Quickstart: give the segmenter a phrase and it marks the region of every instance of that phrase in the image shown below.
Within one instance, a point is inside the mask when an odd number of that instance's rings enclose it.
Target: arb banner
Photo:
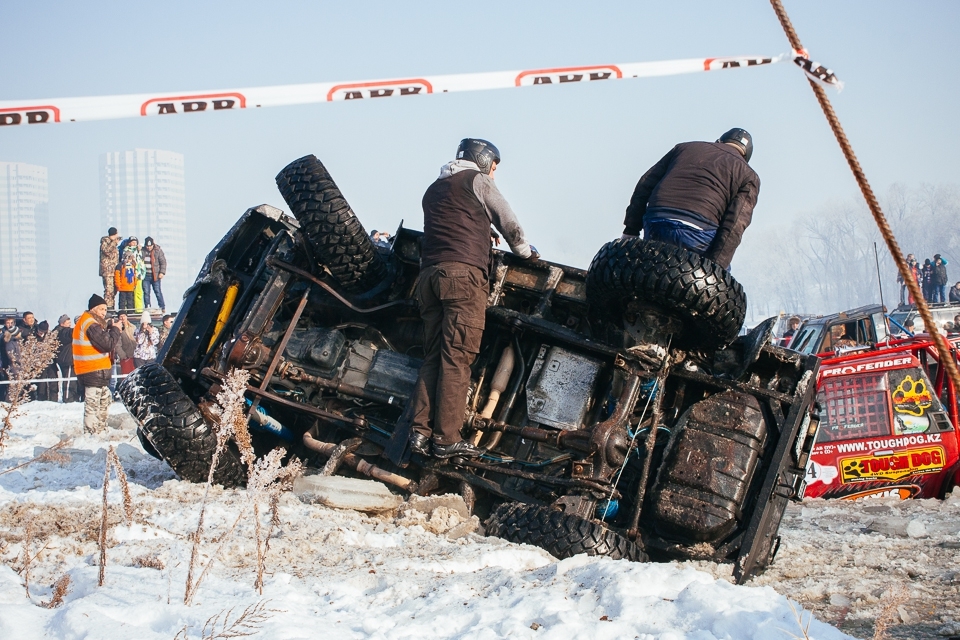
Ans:
[[[782,61],[785,57],[740,56],[550,68],[510,71],[412,77],[393,79],[300,84],[235,89],[104,96],[0,101],[0,127],[52,123],[239,110],[243,109],[351,100],[361,100],[478,90],[575,83],[587,83],[606,80],[661,76],[767,65]]]

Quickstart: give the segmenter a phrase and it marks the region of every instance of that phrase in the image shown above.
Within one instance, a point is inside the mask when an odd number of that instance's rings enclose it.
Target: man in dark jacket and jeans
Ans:
[[[690,142],[678,144],[640,178],[626,211],[624,237],[637,237],[642,227],[645,239],[677,245],[705,256],[724,268],[729,269],[732,258],[752,217],[759,193],[760,179],[748,164],[754,148],[750,134],[742,129],[731,129],[714,143]]]
[[[142,249],[142,256],[146,270],[146,274],[143,280],[142,285],[145,306],[150,307],[151,288],[156,293],[157,304],[165,314],[165,304],[161,288],[161,280],[165,276],[167,265],[164,253],[160,246],[155,244],[154,238],[147,236]]]
[[[427,190],[423,198],[424,226],[421,255],[421,270],[417,293],[425,335],[425,356],[411,403],[412,426],[411,449],[417,453],[429,456],[431,435],[433,439],[432,454],[439,458],[480,455],[482,451],[462,438],[460,431],[463,424],[471,365],[479,351],[485,320],[491,240],[491,223],[500,232],[513,252],[523,258],[535,260],[540,256],[528,242],[512,210],[495,185],[493,176],[501,157],[495,146],[485,140],[465,139],[460,142],[455,160],[443,166],[439,177]]]
[[[948,263],[946,259],[942,258],[941,254],[935,254],[933,263],[932,296],[932,302],[947,302],[947,295],[946,291],[948,282],[948,276],[946,266]]]

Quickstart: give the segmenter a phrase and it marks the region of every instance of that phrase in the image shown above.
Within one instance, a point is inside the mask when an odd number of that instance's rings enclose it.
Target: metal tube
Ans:
[[[474,458],[463,459],[461,465],[501,474],[535,481],[539,483],[550,484],[559,486],[583,488],[596,492],[598,496],[605,497],[609,488],[598,482],[591,480],[551,476],[541,473],[526,472],[504,466],[498,466],[479,462]],[[616,498],[621,496],[615,490],[613,494]]]
[[[322,476],[330,476],[336,473],[346,454],[351,453],[361,446],[363,442],[363,438],[351,438],[336,445],[320,474]]]
[[[523,384],[526,373],[526,367],[523,353],[520,347],[519,338],[515,333],[513,336],[513,347],[515,351],[515,361],[518,366],[515,378],[512,381],[505,401],[498,414],[498,420],[505,423],[515,402],[520,386]],[[491,437],[490,442],[483,447],[489,450],[497,446],[502,436],[502,432],[494,432]]]
[[[508,344],[502,351],[501,357],[491,383],[490,392],[486,403],[481,413],[481,417],[487,419],[492,418],[501,394],[506,390],[515,365],[515,351],[512,345]]]
[[[290,367],[285,370],[281,369],[280,377],[297,382],[305,382],[319,387],[336,391],[340,393],[392,406],[400,406],[404,404],[404,399],[398,396],[367,389],[320,377],[311,375],[295,367]]]
[[[270,392],[248,385],[246,390],[255,396],[267,399],[274,403],[308,413],[326,420],[348,424],[365,430],[368,426],[367,420],[361,418],[352,418],[337,414],[321,410],[311,405],[292,401]],[[256,402],[257,398],[253,400]]]
[[[322,288],[341,303],[353,311],[360,313],[370,313],[397,306],[411,306],[415,304],[412,300],[406,299],[397,300],[370,308],[362,308],[356,307],[329,285],[312,274],[293,265],[272,257],[267,259],[267,263],[271,266],[287,271],[310,281]]]
[[[473,427],[484,432],[489,431],[496,435],[505,432],[517,435],[525,439],[549,444],[557,448],[577,451],[583,453],[593,453],[593,448],[589,441],[589,436],[581,431],[549,430],[535,427],[522,427],[503,422],[484,419],[476,416],[473,421]]]
[[[308,301],[309,295],[309,289],[305,289],[299,304],[285,331],[283,336],[276,349],[261,383],[259,390],[265,392],[284,352],[287,345]],[[259,399],[254,397],[248,412],[248,417],[255,411],[259,403]]]
[[[642,472],[639,480],[634,508],[627,534],[632,539],[636,539],[639,534],[638,525],[646,490],[646,487],[652,466],[652,459],[661,417],[662,400],[665,394],[664,386],[670,370],[668,357],[666,358],[661,370],[658,375],[654,389],[655,396],[653,402],[650,430],[645,441],[646,447],[646,455]],[[631,453],[628,449],[627,456]]]
[[[363,474],[381,481],[398,487],[413,494],[417,489],[417,483],[412,480],[385,470],[367,462],[354,454],[345,452],[343,456],[343,463]],[[324,455],[331,456],[335,451],[338,445],[314,439],[308,431],[303,434],[303,444],[308,448]]]

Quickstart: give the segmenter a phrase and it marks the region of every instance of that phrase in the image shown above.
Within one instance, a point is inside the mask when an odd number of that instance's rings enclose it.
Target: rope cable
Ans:
[[[926,301],[915,278],[907,265],[895,236],[888,222],[833,108],[823,87],[819,83],[808,77],[807,79],[830,126],[894,261],[902,278],[915,302],[925,327],[936,347],[942,363],[955,389],[960,390],[960,371],[947,343],[938,330]],[[800,55],[806,58],[807,54],[780,0],[770,0],[791,46]]]

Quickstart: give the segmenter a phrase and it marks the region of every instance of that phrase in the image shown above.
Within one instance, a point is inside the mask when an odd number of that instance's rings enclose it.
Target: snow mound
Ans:
[[[111,428],[93,437],[82,434],[82,406],[35,402],[18,421],[0,460],[0,470],[21,464],[62,437],[72,438],[66,461],[33,463],[0,477],[0,638],[135,638],[169,640],[184,629],[194,639],[210,617],[230,611],[233,620],[247,607],[263,602],[257,629],[262,638],[407,638],[558,638],[758,639],[796,638],[808,624],[810,636],[823,640],[849,638],[774,590],[801,578],[757,581],[758,587],[729,584],[729,568],[702,563],[640,564],[581,556],[559,561],[540,549],[478,535],[479,523],[457,495],[416,498],[379,515],[304,503],[291,494],[282,495],[266,559],[267,572],[262,596],[254,588],[256,549],[252,516],[241,517],[232,536],[225,536],[248,503],[245,491],[211,488],[200,560],[208,563],[221,537],[225,542],[191,606],[183,605],[183,592],[203,487],[177,480],[164,463],[144,454],[121,405],[111,407]],[[118,482],[109,483],[108,543],[105,585],[98,587],[98,546],[105,455],[113,444],[130,479],[134,518],[124,523]],[[903,541],[914,543],[943,535],[932,518],[913,515],[905,526]],[[62,606],[50,610],[38,605],[51,599],[53,582],[67,573],[73,585]],[[24,553],[36,556],[29,569],[30,597],[25,590]],[[923,524],[928,537],[908,536],[913,519]],[[781,554],[790,557],[799,541],[789,537]],[[862,557],[867,566],[881,561],[867,554]],[[799,597],[791,587],[780,592]],[[808,562],[812,552],[798,556]]]

